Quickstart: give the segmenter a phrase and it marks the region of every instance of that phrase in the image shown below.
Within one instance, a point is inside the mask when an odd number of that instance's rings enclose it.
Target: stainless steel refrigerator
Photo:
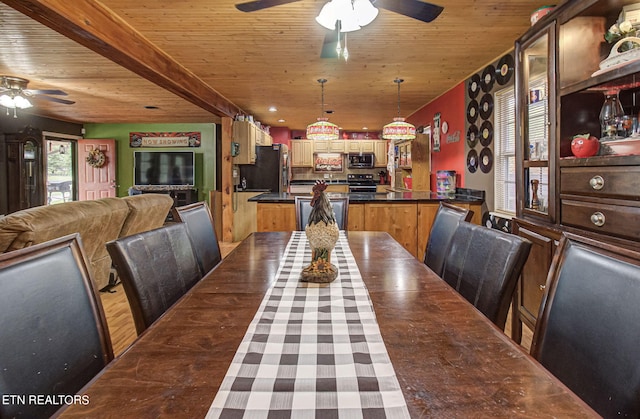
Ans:
[[[280,144],[274,144],[271,146],[256,146],[256,162],[252,165],[240,165],[240,173],[241,185],[244,185],[246,179],[246,186],[243,190],[268,190],[274,193],[286,192],[289,184],[289,153],[286,145]]]

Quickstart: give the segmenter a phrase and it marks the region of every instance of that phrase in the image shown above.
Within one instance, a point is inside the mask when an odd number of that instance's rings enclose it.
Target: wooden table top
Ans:
[[[382,334],[412,417],[598,417],[595,413],[471,305],[385,232],[348,232],[349,244],[369,292]],[[253,233],[212,271],[81,392],[89,396],[89,404],[72,406],[63,412],[62,417],[149,417],[196,418],[205,416],[245,333],[275,275],[291,233]]]

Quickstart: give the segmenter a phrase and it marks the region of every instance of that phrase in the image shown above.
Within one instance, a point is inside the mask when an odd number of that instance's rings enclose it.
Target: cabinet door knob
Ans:
[[[599,227],[603,226],[605,224],[606,218],[605,220],[605,215],[601,212],[597,212],[593,213],[590,218],[591,222],[595,225]]]
[[[542,284],[544,285],[539,285],[539,287],[540,291],[544,291],[546,289],[546,285]]]
[[[595,190],[599,190],[603,188],[604,186],[604,179],[601,175],[597,175],[593,177],[592,177],[589,182],[591,187]]]

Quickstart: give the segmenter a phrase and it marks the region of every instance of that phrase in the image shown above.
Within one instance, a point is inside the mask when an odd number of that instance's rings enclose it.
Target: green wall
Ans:
[[[166,124],[85,124],[85,138],[101,139],[114,138],[117,144],[117,196],[127,196],[128,188],[133,185],[133,151],[141,149],[163,151],[191,150],[196,153],[195,182],[199,200],[208,200],[210,190],[214,190],[216,181],[215,176],[216,149],[215,124],[204,124],[200,123],[188,124],[178,123],[174,124],[168,123]],[[184,132],[191,131],[201,132],[201,146],[193,148],[161,148],[157,147],[139,148],[133,148],[129,146],[129,132]]]

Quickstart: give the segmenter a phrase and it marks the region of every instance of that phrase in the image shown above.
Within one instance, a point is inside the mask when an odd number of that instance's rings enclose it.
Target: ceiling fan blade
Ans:
[[[37,98],[39,99],[43,99],[48,101],[60,103],[69,105],[74,104],[75,104],[75,101],[68,100],[55,97],[51,97],[43,95],[38,95]]]
[[[327,33],[324,39],[321,53],[320,58],[338,58],[338,54],[336,48],[337,43],[338,39],[338,35],[337,31],[331,31]]]
[[[69,95],[65,92],[61,90],[46,89],[42,90],[35,90],[29,89],[24,91],[26,93],[34,95],[42,94],[53,95],[59,95],[65,96]]]
[[[424,22],[430,22],[437,18],[444,8],[435,4],[427,3],[417,0],[376,0],[374,6],[386,9]]]
[[[280,5],[296,2],[301,0],[257,0],[248,2],[236,4],[235,7],[239,10],[243,12],[251,12],[260,10]]]

